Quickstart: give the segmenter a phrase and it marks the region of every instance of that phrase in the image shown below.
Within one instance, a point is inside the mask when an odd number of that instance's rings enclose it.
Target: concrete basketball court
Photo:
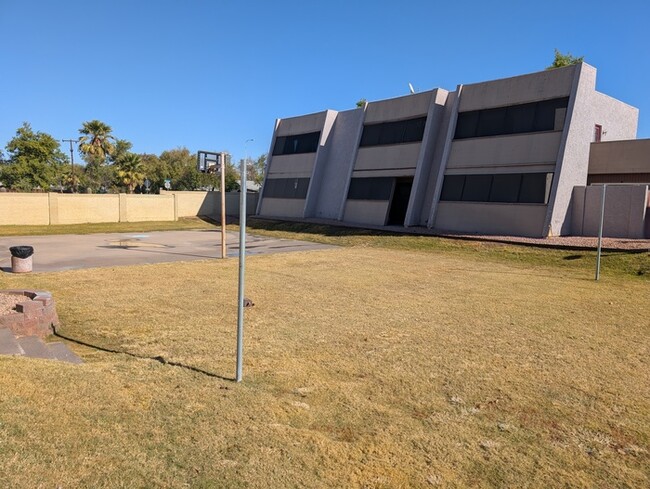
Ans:
[[[221,258],[221,232],[213,230],[197,230],[195,231],[168,231],[137,233],[124,233],[11,237],[0,237],[0,269],[5,272],[11,272],[11,258],[9,247],[20,245],[34,246],[33,265],[33,272],[46,272],[85,268],[122,266],[131,265]],[[247,235],[246,246],[247,256],[262,254],[329,249],[333,246],[294,240],[278,239],[251,235]],[[239,252],[239,235],[235,232],[227,232],[227,256],[235,258]]]

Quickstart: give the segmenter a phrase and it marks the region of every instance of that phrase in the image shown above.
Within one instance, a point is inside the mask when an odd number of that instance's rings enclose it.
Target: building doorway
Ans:
[[[394,225],[403,226],[404,224],[412,187],[413,181],[413,177],[406,177],[404,178],[396,178],[392,197],[390,205],[389,215],[387,225]]]

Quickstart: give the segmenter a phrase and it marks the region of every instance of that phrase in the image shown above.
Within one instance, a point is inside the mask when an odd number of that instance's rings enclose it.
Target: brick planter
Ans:
[[[54,300],[49,292],[41,291],[19,290],[0,290],[1,293],[22,296],[17,298],[16,310],[4,315],[0,315],[0,328],[7,328],[13,332],[16,336],[35,336],[44,337],[53,333],[52,326],[59,326],[59,321]]]

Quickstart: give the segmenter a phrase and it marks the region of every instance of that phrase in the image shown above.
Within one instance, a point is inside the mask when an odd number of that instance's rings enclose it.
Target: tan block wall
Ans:
[[[150,195],[120,194],[120,213],[119,218],[121,222],[163,221],[172,221],[176,220],[175,209],[175,200],[173,195]]]
[[[49,218],[49,203],[48,194],[42,194],[0,193],[0,225],[46,225],[50,223]]]
[[[176,199],[176,209],[177,217],[207,216],[216,215],[220,208],[220,195],[218,192],[198,191],[161,191],[161,195],[174,196]]]
[[[74,194],[0,193],[0,225],[34,225],[156,221],[175,221],[178,217],[207,216],[219,217],[221,210],[220,192],[164,192],[160,195],[112,194]],[[240,193],[230,191],[226,196],[226,211],[229,216],[239,216],[239,203]],[[254,214],[257,204],[258,195],[250,193],[247,196],[247,215]]]
[[[68,224],[91,223],[119,222],[120,214],[120,204],[119,195],[115,194],[106,194],[102,195],[90,194],[65,194],[49,193],[50,211],[50,224]]]

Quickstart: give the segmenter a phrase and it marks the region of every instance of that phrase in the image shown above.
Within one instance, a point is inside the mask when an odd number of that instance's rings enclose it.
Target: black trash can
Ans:
[[[16,246],[10,247],[10,252],[12,256],[12,273],[26,273],[32,271],[32,258],[34,251],[33,247],[24,245],[20,246]]]

